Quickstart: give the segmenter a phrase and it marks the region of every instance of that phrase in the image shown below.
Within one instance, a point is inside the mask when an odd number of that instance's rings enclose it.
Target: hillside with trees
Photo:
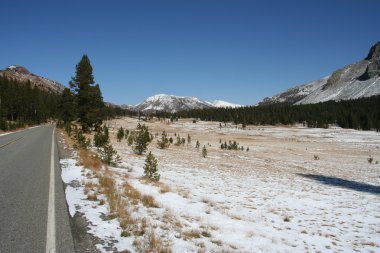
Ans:
[[[75,75],[70,82],[70,88],[64,88],[62,92],[53,92],[53,89],[47,89],[46,84],[42,88],[29,80],[17,80],[4,73],[0,76],[0,130],[6,131],[24,127],[48,122],[50,120],[56,120],[60,124],[67,124],[73,121],[77,121],[85,133],[99,127],[104,119],[134,114],[128,110],[109,104],[104,103],[99,84],[95,84],[90,61],[87,55],[83,55],[81,61],[77,64]]]

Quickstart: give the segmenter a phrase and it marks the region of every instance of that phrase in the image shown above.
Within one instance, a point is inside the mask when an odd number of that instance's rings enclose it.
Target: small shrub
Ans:
[[[320,159],[318,155],[314,155],[314,160],[319,160]]]
[[[370,155],[367,159],[368,163],[372,164],[373,161],[373,157],[371,156]]]
[[[208,231],[204,231],[200,234],[204,237],[211,237],[211,235]]]
[[[199,149],[200,145],[200,143],[197,139],[195,147],[198,149]]]
[[[127,237],[131,236],[131,233],[127,231],[122,231],[121,233],[121,237]]]
[[[187,143],[190,144],[191,144],[191,137],[189,133],[187,136]]]

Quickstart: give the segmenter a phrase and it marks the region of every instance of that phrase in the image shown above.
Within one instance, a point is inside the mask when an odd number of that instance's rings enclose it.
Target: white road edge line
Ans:
[[[54,153],[54,138],[55,128],[53,128],[52,140],[51,157],[50,170],[49,191],[48,212],[47,226],[46,247],[46,253],[55,253],[56,251],[56,239],[55,218],[55,182],[54,177],[55,179],[54,170],[55,172]]]

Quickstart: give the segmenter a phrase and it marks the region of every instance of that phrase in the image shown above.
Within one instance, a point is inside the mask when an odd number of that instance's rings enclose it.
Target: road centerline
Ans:
[[[46,252],[49,253],[55,253],[56,251],[56,239],[55,218],[55,184],[54,180],[55,176],[54,173],[55,169],[54,156],[54,138],[55,128],[53,128],[52,139],[51,155],[50,170],[49,191],[48,212],[47,226],[46,245]]]
[[[24,136],[17,138],[4,144],[0,146],[0,150],[1,149],[5,147],[18,141],[24,138]]]

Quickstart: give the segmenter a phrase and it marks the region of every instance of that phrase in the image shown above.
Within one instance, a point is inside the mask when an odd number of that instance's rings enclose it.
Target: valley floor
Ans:
[[[181,120],[177,122],[155,121],[145,122],[151,133],[158,135],[147,148],[156,156],[161,177],[159,183],[148,182],[143,177],[144,156],[135,155],[125,139],[120,142],[115,141],[118,127],[134,130],[139,120],[130,118],[123,118],[107,122],[112,144],[123,160],[118,168],[101,169],[95,172],[78,164],[75,157],[61,160],[63,181],[67,183],[66,193],[71,215],[81,211],[90,223],[90,232],[103,241],[97,246],[100,251],[120,251],[141,252],[158,249],[164,252],[349,252],[380,252],[380,133],[335,128],[329,129],[312,129],[300,127],[275,127],[249,126],[244,130],[231,125],[220,127],[219,122],[200,122],[194,123],[190,120]],[[119,212],[124,212],[121,219],[109,217],[110,203],[106,202],[104,190],[95,185],[102,185],[99,174],[110,176],[115,182],[115,190],[119,192]],[[185,138],[190,134],[192,141],[180,146],[171,145],[168,149],[158,149],[156,143],[164,129],[175,141],[175,134]],[[240,146],[244,146],[244,151],[221,150],[220,143],[238,141]],[[201,157],[201,149],[194,148],[197,140],[207,148],[208,154],[206,158]],[[89,194],[96,195],[95,199],[89,198]]]

